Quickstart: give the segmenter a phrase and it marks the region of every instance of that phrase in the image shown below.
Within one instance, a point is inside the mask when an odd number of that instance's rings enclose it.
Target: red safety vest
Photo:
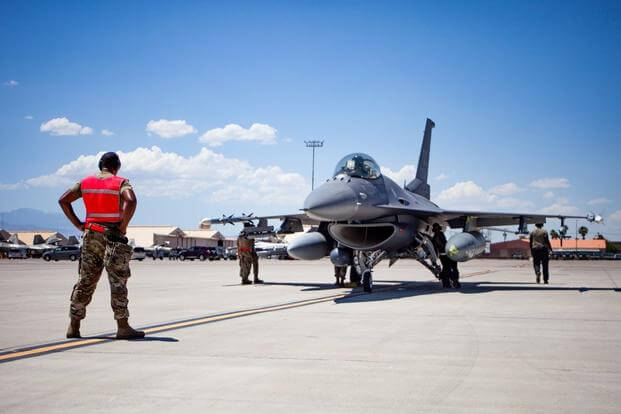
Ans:
[[[122,183],[127,179],[116,176],[112,176],[107,178],[101,179],[94,176],[89,176],[81,181],[81,190],[82,196],[86,209],[86,223],[99,222],[119,222],[122,216],[120,200],[120,190]]]

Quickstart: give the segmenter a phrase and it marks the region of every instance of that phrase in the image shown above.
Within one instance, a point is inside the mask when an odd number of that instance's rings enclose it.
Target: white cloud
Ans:
[[[213,147],[222,145],[225,141],[256,141],[262,144],[275,144],[277,136],[277,129],[267,124],[253,123],[248,129],[244,128],[237,124],[229,124],[221,128],[216,128],[206,131],[198,140]]]
[[[530,184],[531,187],[542,189],[565,188],[570,188],[570,183],[568,179],[560,177],[561,178],[544,178],[532,181]]]
[[[19,85],[19,82],[15,80],[10,80],[3,82],[3,86],[10,87],[15,87]]]
[[[462,181],[442,191],[434,200],[444,208],[450,208],[462,210],[503,209],[524,209],[533,208],[534,204],[530,201],[509,197],[505,197],[485,189],[472,181]],[[492,188],[502,192],[499,188],[504,188],[505,184]],[[506,188],[513,189],[512,185]],[[505,193],[511,192],[505,189]]]
[[[461,203],[469,205],[487,205],[493,202],[497,197],[484,190],[483,188],[472,181],[465,181],[463,182],[459,182],[452,186],[444,190],[436,197],[436,201],[451,204]]]
[[[91,135],[93,133],[93,129],[89,127],[80,125],[80,124],[71,121],[65,117],[60,118],[54,118],[40,125],[40,132],[49,132],[51,135],[60,136]]]
[[[416,172],[416,167],[413,165],[404,165],[401,169],[397,171],[393,171],[388,167],[380,166],[382,174],[387,176],[397,183],[399,185],[403,185],[404,181],[406,184],[415,178]]]
[[[616,210],[616,211],[610,214],[607,221],[612,224],[621,224],[621,208],[620,210]]]
[[[149,148],[138,148],[130,152],[118,152],[122,165],[120,175],[129,177],[139,196],[185,198],[196,196],[203,196],[212,201],[252,202],[258,205],[300,205],[310,189],[301,174],[283,171],[279,166],[255,167],[246,161],[226,157],[204,147],[195,155],[185,157],[173,152],[164,152],[156,146]],[[28,179],[21,183],[6,185],[20,185],[24,187],[67,187],[97,170],[97,164],[103,152],[92,155],[83,155],[59,168],[53,173]]]
[[[543,194],[543,198],[547,199],[551,199],[555,197],[555,193],[554,192],[548,191]]]
[[[522,191],[522,189],[517,186],[514,182],[509,182],[504,184],[492,187],[489,191],[492,194],[503,196],[506,196],[515,194]]]
[[[27,115],[23,117],[25,118],[24,119],[28,120],[32,120],[35,118],[31,115]]]
[[[503,197],[497,199],[494,205],[500,209],[513,209],[512,211],[516,209],[520,209],[520,212],[525,211],[529,209],[528,211],[532,211],[535,206],[533,202],[525,200],[509,197]]]
[[[543,208],[539,211],[542,213],[556,215],[556,214],[569,215],[583,215],[584,213],[581,209],[571,204],[567,198],[560,197],[553,204]]]
[[[163,138],[167,139],[181,137],[190,134],[196,133],[197,131],[193,126],[189,124],[184,120],[169,120],[161,119],[157,121],[151,120],[148,122],[145,130],[150,133],[153,133]]]
[[[101,135],[106,136],[111,136],[115,135],[115,133],[107,129],[102,129],[101,131]]]
[[[26,186],[24,183],[20,182],[16,183],[10,184],[4,184],[0,183],[0,190],[8,190],[8,191],[12,190],[16,190],[26,188]]]
[[[446,173],[442,173],[435,177],[435,180],[440,181],[441,181],[445,180],[449,178],[449,175],[445,174]]]
[[[591,205],[596,205],[607,204],[611,202],[612,200],[609,199],[604,197],[599,197],[601,198],[596,198],[591,200],[586,204]]]

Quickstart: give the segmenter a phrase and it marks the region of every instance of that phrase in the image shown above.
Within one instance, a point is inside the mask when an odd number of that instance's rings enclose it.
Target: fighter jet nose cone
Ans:
[[[329,182],[322,185],[310,193],[306,199],[304,205],[304,209],[307,215],[315,220],[334,221],[348,220],[353,217],[356,212],[358,207],[356,193],[346,183],[340,182]]]

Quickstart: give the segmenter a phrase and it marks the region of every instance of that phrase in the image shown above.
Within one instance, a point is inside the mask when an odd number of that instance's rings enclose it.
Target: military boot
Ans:
[[[81,335],[79,331],[80,327],[80,322],[82,322],[78,319],[72,318],[71,317],[69,326],[66,335],[66,337],[70,339],[77,338],[81,338]]]
[[[263,284],[264,282],[264,281],[258,278],[256,278],[253,280],[254,284]]]
[[[146,332],[136,330],[131,327],[128,323],[127,318],[117,320],[118,329],[117,330],[116,339],[137,339],[144,338]]]

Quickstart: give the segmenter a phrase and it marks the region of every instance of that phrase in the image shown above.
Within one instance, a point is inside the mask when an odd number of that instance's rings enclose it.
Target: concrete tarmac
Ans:
[[[68,299],[78,271],[76,262],[0,261],[0,359],[0,404],[0,412],[249,412],[259,413],[406,412],[617,413],[621,411],[621,266],[620,262],[551,262],[551,285],[535,284],[532,268],[527,261],[474,260],[461,266],[463,288],[459,291],[441,289],[430,273],[414,261],[399,261],[389,270],[386,262],[379,265],[375,274],[377,293],[359,295],[360,289],[333,288],[333,269],[328,261],[312,262],[261,260],[261,275],[266,285],[239,286],[238,268],[235,262],[175,262],[147,260],[141,263],[133,262],[129,285],[131,322],[136,327],[160,325],[141,341],[114,341],[105,338],[116,329],[109,304],[109,286],[104,272],[82,327],[82,336],[98,336],[93,342],[77,348],[63,339],[68,319]],[[37,352],[49,344],[69,343],[51,353]],[[25,349],[33,353],[9,360],[6,356]]]

